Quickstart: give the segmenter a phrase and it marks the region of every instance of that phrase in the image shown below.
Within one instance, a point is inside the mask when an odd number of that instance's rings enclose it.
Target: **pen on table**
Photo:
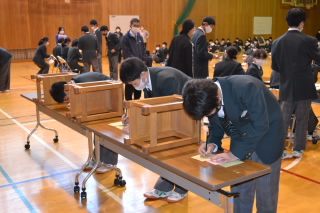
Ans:
[[[209,131],[207,131],[206,139],[206,143],[205,150],[207,152],[208,145]]]

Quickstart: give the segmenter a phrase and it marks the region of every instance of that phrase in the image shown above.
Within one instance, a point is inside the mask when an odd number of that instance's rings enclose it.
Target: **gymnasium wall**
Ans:
[[[0,3],[0,24],[1,28],[0,39],[0,46],[16,52],[20,54],[22,59],[30,58],[35,49],[40,38],[47,36],[52,40],[48,48],[50,54],[55,44],[55,36],[60,25],[64,26],[68,35],[71,39],[80,37],[82,33],[80,29],[82,25],[88,25],[91,19],[97,19],[100,25],[109,25],[109,15],[139,15],[141,22],[151,34],[148,44],[148,49],[153,50],[156,44],[165,41],[170,43],[173,37],[174,24],[182,12],[188,0],[70,0],[70,4],[65,2],[69,0],[1,0]],[[272,16],[273,20],[272,35],[263,35],[266,37],[273,36],[274,39],[278,37],[288,29],[285,20],[285,16],[289,7],[281,5],[280,0],[270,0],[266,1],[254,0],[198,0],[195,5],[189,17],[196,21],[197,26],[200,25],[204,16],[211,15],[215,17],[217,22],[215,30],[208,37],[214,39],[229,38],[233,41],[237,35],[244,40],[248,37],[252,37],[253,29],[253,16]],[[314,36],[316,32],[320,27],[320,7],[319,5],[307,11],[309,18],[306,23],[304,32]],[[103,49],[106,43],[103,39]]]

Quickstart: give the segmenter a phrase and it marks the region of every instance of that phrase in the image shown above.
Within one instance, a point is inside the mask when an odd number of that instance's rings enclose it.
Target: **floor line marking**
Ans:
[[[19,197],[23,202],[28,209],[33,213],[38,212],[35,209],[25,196],[21,191],[14,183],[14,182],[5,170],[0,166],[0,171],[4,176],[9,183],[12,184],[12,187],[18,195]]]
[[[64,161],[72,168],[74,169],[78,169],[78,166],[72,162],[60,153],[55,150],[51,147],[39,137],[34,133],[32,136],[34,138],[41,144],[45,147],[51,151]],[[121,199],[111,191],[95,180],[97,186],[103,191],[111,197],[116,201],[122,205],[123,205],[122,199]],[[32,131],[30,131],[24,126],[23,125],[1,109],[0,108],[0,112],[9,118],[21,128],[29,134]],[[130,212],[134,212],[136,211],[132,208],[130,208]],[[93,178],[90,179],[94,180]],[[127,206],[126,209],[128,208]]]
[[[282,171],[289,174],[293,175],[297,177],[299,177],[308,181],[310,181],[317,184],[320,184],[320,181],[317,181],[313,179],[303,176],[293,172],[289,171],[285,169],[281,169],[281,171]]]
[[[80,169],[75,169],[77,170],[73,170],[64,172],[57,173],[50,175],[45,176],[37,178],[35,178],[31,179],[18,182],[13,182],[9,184],[3,185],[0,186],[0,188],[4,188],[9,187],[16,185],[18,185],[31,182],[40,180],[54,177],[62,175],[71,173],[76,172],[80,171],[78,170]]]

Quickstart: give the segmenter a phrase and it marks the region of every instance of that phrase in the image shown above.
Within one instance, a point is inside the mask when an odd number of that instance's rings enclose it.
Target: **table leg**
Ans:
[[[36,115],[37,123],[35,127],[29,134],[27,138],[27,143],[25,145],[25,149],[29,149],[30,147],[30,138],[35,131],[36,131],[39,126],[44,129],[48,130],[56,132],[55,133],[55,138],[53,140],[55,143],[58,142],[59,138],[58,140],[58,134],[56,130],[55,129],[46,127],[41,124],[40,115],[39,110],[38,103],[36,103]]]

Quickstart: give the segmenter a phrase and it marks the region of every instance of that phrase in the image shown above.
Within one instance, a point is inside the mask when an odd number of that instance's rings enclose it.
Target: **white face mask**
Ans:
[[[255,63],[259,66],[261,66],[261,67],[265,64],[266,60],[264,59],[256,59]]]
[[[161,48],[157,47],[156,46],[156,50],[159,50]]]
[[[134,34],[136,34],[141,30],[137,27],[132,27],[131,30]]]
[[[207,33],[211,33],[212,31],[212,29],[209,25],[205,27],[205,32]]]
[[[148,82],[143,82],[143,78],[141,77],[140,76],[140,81],[139,86],[135,87],[135,89],[141,91],[139,90],[143,90],[146,86]]]

